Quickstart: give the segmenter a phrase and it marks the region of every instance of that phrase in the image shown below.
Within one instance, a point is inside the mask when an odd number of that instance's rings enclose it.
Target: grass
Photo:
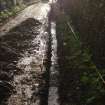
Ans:
[[[0,25],[1,25],[10,17],[14,16],[20,11],[25,8],[25,5],[20,5],[22,6],[15,6],[10,9],[6,9],[6,10],[0,12]]]

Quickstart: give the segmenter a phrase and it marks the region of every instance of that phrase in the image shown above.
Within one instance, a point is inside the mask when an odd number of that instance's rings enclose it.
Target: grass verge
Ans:
[[[98,70],[96,66],[92,61],[91,58],[92,54],[90,52],[88,48],[82,48],[82,45],[79,37],[80,37],[78,32],[75,32],[75,38],[73,32],[68,25],[67,22],[70,21],[69,17],[68,17],[63,14],[59,19],[58,17],[57,23],[58,47],[58,51],[60,70],[60,84],[59,91],[61,103],[63,105],[72,105],[70,104],[77,105],[104,105],[105,94],[105,90],[104,86],[105,86],[104,80],[105,76],[105,70]]]

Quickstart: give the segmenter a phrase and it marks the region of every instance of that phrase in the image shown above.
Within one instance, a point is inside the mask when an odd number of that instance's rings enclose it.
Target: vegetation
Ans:
[[[105,39],[105,34],[104,36],[105,32],[104,30],[105,24],[105,1],[101,0],[92,0],[94,1],[88,0],[59,0],[60,3],[61,1],[61,6],[65,7],[64,8],[64,11],[70,16],[72,20],[76,30],[80,33],[80,38],[83,43],[82,43],[84,47],[89,47],[91,51],[93,56],[92,57],[94,61],[97,65],[97,67],[102,68],[104,68],[104,63],[102,62],[105,62],[105,58],[104,60],[105,54],[105,49],[104,45]]]
[[[101,70],[98,69],[92,60],[92,54],[89,49],[90,48],[83,48],[79,37],[80,37],[80,33],[79,35],[78,32],[75,32],[75,37],[72,31],[69,27],[67,23],[67,22],[71,22],[71,18],[70,20],[69,17],[65,16],[65,14],[59,18],[57,24],[58,40],[58,46],[60,54],[59,53],[60,58],[59,62],[61,66],[60,67],[61,70],[60,75],[60,84],[61,82],[60,89],[60,94],[64,97],[60,99],[62,100],[61,103],[65,104],[63,105],[71,103],[81,105],[104,105],[105,91],[105,87],[104,89],[105,84],[104,77],[105,73],[105,69]],[[62,82],[63,80],[63,84]],[[76,98],[73,98],[74,97]],[[64,99],[66,100],[63,100]],[[70,100],[71,99],[73,100]]]
[[[26,6],[22,4],[21,5],[22,1],[21,0],[17,1],[19,0],[0,0],[0,25],[2,25],[9,17],[14,16],[18,13],[16,12],[18,12],[24,8]]]
[[[82,50],[82,52],[78,57],[78,55],[74,57],[74,52],[78,52],[78,50],[73,52],[73,56],[72,58],[74,58],[70,64],[71,66],[72,62],[74,66],[78,65],[78,69],[81,68],[82,68],[82,70],[80,69],[81,74],[80,79],[81,84],[82,88],[81,87],[82,92],[81,96],[81,101],[80,105],[104,105],[105,91],[104,87],[105,85],[105,58],[105,48],[104,44],[105,40],[105,28],[104,30],[105,24],[105,1],[101,0],[92,0],[94,1],[88,0],[59,0],[61,8],[62,7],[63,7],[65,14],[71,19],[67,21],[71,22],[72,19],[72,23],[75,29],[78,33],[75,35],[79,35],[79,41],[81,44],[80,48],[79,46],[78,48]],[[78,44],[72,40],[74,39],[69,38],[68,46],[71,45],[73,46],[67,48],[70,49],[70,50],[76,48],[72,45]],[[70,33],[66,33],[69,31],[66,31],[64,35],[68,37],[68,34],[70,38]],[[63,29],[64,32],[65,30],[66,25]],[[61,24],[61,27],[65,25]],[[73,43],[71,43],[71,39]],[[69,56],[71,57],[71,55]]]
[[[14,16],[26,6],[24,5],[20,5],[22,6],[15,6],[8,10],[9,9],[5,9],[5,10],[0,12],[0,25],[4,24],[2,23],[5,22],[5,20],[12,16]]]
[[[0,0],[0,25],[2,25],[9,17],[14,16],[20,11],[26,7],[28,5],[38,1],[39,0],[29,0],[31,1],[25,0]]]

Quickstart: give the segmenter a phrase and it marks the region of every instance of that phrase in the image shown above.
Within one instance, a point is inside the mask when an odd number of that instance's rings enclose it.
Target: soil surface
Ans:
[[[1,95],[0,96],[0,105],[38,105],[42,103],[41,100],[43,101],[46,96],[47,89],[44,88],[49,84],[47,83],[46,82],[46,73],[47,67],[46,62],[48,50],[49,37],[48,30],[48,16],[50,8],[48,4],[46,3],[39,3],[38,5],[34,4],[30,6],[24,10],[13,19],[11,20],[0,29],[0,79],[0,91]],[[43,94],[45,96],[42,98]]]

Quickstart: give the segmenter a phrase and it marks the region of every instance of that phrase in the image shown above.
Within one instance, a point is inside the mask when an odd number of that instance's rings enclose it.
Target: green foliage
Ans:
[[[85,89],[82,96],[81,101],[82,104],[91,105],[91,104],[94,105],[103,105],[102,99],[103,100],[105,96],[105,91],[104,86],[102,82],[102,81],[99,76],[95,71],[96,70],[91,69],[89,72],[89,70],[84,72],[81,77],[82,87]]]
[[[15,6],[12,8],[8,10],[8,9],[5,10],[0,12],[0,23],[4,22],[5,20],[12,16],[14,16],[20,11],[25,8],[25,5],[20,5],[22,6]]]
[[[57,25],[58,24],[57,28],[59,36],[60,35],[62,35],[63,38],[60,40],[64,40],[65,44],[64,45],[64,49],[63,49],[66,56],[65,59],[67,68],[73,69],[74,68],[77,70],[79,70],[81,75],[80,76],[80,80],[82,92],[81,99],[81,105],[104,105],[105,91],[103,82],[98,73],[97,70],[99,71],[103,78],[105,77],[105,70],[98,70],[95,64],[93,63],[91,58],[92,56],[92,54],[89,48],[86,48],[82,47],[80,37],[78,36],[80,36],[78,32],[74,32],[76,33],[76,37],[78,37],[78,40],[77,40],[73,37],[73,33],[71,31],[68,27],[65,19],[68,19],[63,16],[62,22],[59,18]]]

